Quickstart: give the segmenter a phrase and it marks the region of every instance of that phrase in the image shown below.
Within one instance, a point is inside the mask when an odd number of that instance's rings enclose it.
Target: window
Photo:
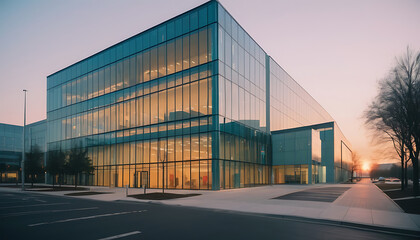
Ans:
[[[123,122],[123,128],[129,128],[130,126],[130,103],[131,102],[127,101],[125,102],[124,103],[124,110],[123,119],[124,117]]]
[[[144,125],[149,125],[150,123],[150,95],[144,97],[144,114],[143,112],[144,119],[143,121]]]
[[[199,187],[199,161],[192,161],[191,164],[191,189],[198,189]]]
[[[143,75],[143,81],[146,82],[150,80],[150,51],[147,51],[143,53],[142,65]]]
[[[206,79],[199,81],[199,109],[200,115],[207,115],[208,113],[208,92],[207,83],[207,79]]]
[[[208,59],[207,52],[207,28],[202,30],[199,33],[199,64],[202,64],[207,62],[207,57]]]
[[[199,103],[198,94],[199,96],[198,82],[195,82],[191,83],[191,117],[196,117],[198,116],[199,108]]]
[[[129,58],[129,86],[133,86],[135,85],[137,81],[136,80],[136,56]]]
[[[167,110],[167,114],[166,119],[170,121],[175,120],[175,88],[170,88],[172,89],[168,89],[167,95],[168,99],[167,104],[168,102]]]
[[[205,134],[200,134],[200,159],[208,159],[208,144],[207,133],[203,133]],[[221,144],[221,151],[223,147],[224,148],[222,141],[221,140],[220,146]],[[221,154],[221,157],[223,157],[223,154]],[[221,136],[222,138],[222,135]]]
[[[210,161],[200,161],[200,189],[208,189],[209,187],[209,177],[208,162]]]
[[[141,83],[143,82],[143,78],[142,63],[142,55],[143,54],[139,53],[136,58],[137,58],[137,62],[136,63],[137,68],[136,75],[137,73],[136,79],[136,83]]]
[[[175,105],[176,109],[176,115],[175,117],[177,120],[182,119],[182,113],[183,109],[182,100],[182,86],[178,86],[180,87],[176,87],[176,101]]]
[[[149,140],[145,140],[143,143],[143,163],[149,163],[150,161],[150,142]]]
[[[182,38],[178,38],[175,43],[176,45],[176,49],[175,54],[176,52],[175,62],[176,60],[175,68],[176,72],[181,71],[182,69],[182,52],[183,54],[182,47]]]
[[[166,46],[167,45],[163,44],[158,48],[158,61],[159,77],[162,77],[166,75]]]
[[[157,78],[158,74],[157,57],[157,48],[155,47],[150,50],[150,56],[151,54],[150,61],[151,61],[150,64],[151,67],[150,72],[150,78],[151,80]]]
[[[152,163],[156,163],[158,160],[158,143],[157,139],[154,139],[150,140],[150,162]]]
[[[110,92],[111,90],[111,82],[110,67],[106,67],[104,70],[104,94],[106,94]],[[82,100],[84,100],[83,93],[82,95]]]
[[[130,102],[130,127],[135,127],[136,125],[136,100],[134,99],[133,98]]]
[[[184,135],[183,138],[183,160],[186,161],[191,159],[191,150],[190,135]]]
[[[167,161],[170,162],[176,161],[175,160],[175,142],[173,137],[169,137],[168,140],[167,146],[168,144],[167,151]]]
[[[167,44],[167,74],[171,74],[175,72],[175,43],[176,42],[172,41]]]
[[[182,38],[183,56],[183,70],[188,69],[189,67],[189,36],[187,35]]]
[[[176,142],[175,149],[176,155],[175,157],[176,161],[182,161],[183,159],[183,147],[182,136],[177,136],[176,138]]]
[[[117,68],[116,71],[116,90],[122,89],[123,87],[123,61],[121,61],[117,63],[116,68]]]
[[[189,96],[190,98],[189,84],[185,84],[187,85],[183,85],[183,112],[184,118],[189,118],[190,116],[190,101]]]
[[[166,91],[163,91],[159,93],[159,122],[162,122],[167,121],[167,117],[166,102]]]
[[[151,105],[150,110],[151,120],[151,124],[159,123],[158,122],[159,117],[158,114],[158,95],[159,94],[155,93],[151,95]]]
[[[183,162],[183,188],[186,189],[190,189],[190,182],[191,184],[190,177],[190,163],[189,161],[187,162]]]
[[[104,94],[105,88],[105,84],[104,69],[100,69],[98,72],[98,96],[102,96]],[[78,92],[80,93],[79,90]]]
[[[190,67],[194,67],[194,66],[198,65],[198,32],[193,32],[190,36],[189,44],[190,46]]]

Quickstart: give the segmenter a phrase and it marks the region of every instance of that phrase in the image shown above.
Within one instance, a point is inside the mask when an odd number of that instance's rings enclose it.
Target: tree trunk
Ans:
[[[405,161],[405,164],[404,173],[405,171],[404,178],[405,185],[408,189],[408,173],[407,168],[408,170],[408,161]]]
[[[401,190],[403,191],[405,187],[405,185],[404,178],[405,180],[404,173],[404,159],[405,161],[403,152],[402,150],[401,152]],[[401,149],[403,150],[403,148]]]
[[[413,171],[413,194],[416,196],[420,195],[419,194],[419,177],[418,168],[419,154],[417,153],[415,157],[412,159]]]
[[[400,152],[401,156],[400,154],[401,160],[401,191],[404,191],[404,189],[406,186],[404,184],[404,162],[405,158],[404,155],[405,157],[404,150],[404,146],[405,145],[401,144],[401,150]]]
[[[58,178],[59,186],[61,189],[62,181],[62,173],[59,173]]]
[[[76,173],[75,176],[75,191],[77,188],[77,183],[78,173]]]

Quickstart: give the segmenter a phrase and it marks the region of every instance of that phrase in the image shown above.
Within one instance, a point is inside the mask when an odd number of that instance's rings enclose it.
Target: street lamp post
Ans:
[[[22,172],[21,170],[22,185],[22,189],[24,192],[25,188],[25,168],[25,137],[26,119],[26,94],[27,90],[25,88],[24,91],[24,117],[23,134],[23,141],[22,139],[23,144],[22,157],[21,166]]]

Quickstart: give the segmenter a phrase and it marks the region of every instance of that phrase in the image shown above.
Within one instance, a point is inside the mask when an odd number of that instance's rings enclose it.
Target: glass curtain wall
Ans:
[[[335,182],[341,182],[346,181],[351,178],[352,158],[351,146],[341,131],[336,123],[334,123],[334,156],[335,178]]]
[[[152,188],[159,188],[163,185],[167,188],[194,189],[212,189],[212,152],[214,129],[213,89],[217,79],[216,43],[217,45],[216,2],[209,2],[105,50],[48,77],[47,105],[48,129],[48,151],[55,151],[61,149],[66,151],[76,146],[87,147],[89,156],[95,168],[93,177],[86,177],[84,184],[121,187],[127,185],[131,187],[139,187],[145,184]]]
[[[314,98],[304,89],[278,64],[271,58],[269,58],[270,63],[270,127],[271,131],[281,130],[334,121],[332,118]]]
[[[218,108],[220,129],[219,136],[219,180],[218,188],[223,189],[245,187],[270,183],[271,175],[270,148],[270,138],[266,126],[266,54],[258,45],[231,16],[220,4],[218,10],[218,55],[219,61],[218,68],[219,72],[218,79]]]
[[[274,184],[285,184],[283,183],[290,184],[307,184],[309,183],[308,178],[308,165],[300,164],[297,164],[293,165],[287,165],[273,166]]]

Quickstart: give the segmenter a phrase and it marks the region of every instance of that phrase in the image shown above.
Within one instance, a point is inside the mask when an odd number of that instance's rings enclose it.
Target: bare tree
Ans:
[[[34,182],[36,178],[38,178],[39,175],[43,173],[43,166],[42,162],[43,158],[43,154],[40,149],[38,145],[35,145],[33,148],[32,146],[30,151],[26,153],[26,156],[25,171],[28,176],[30,176],[31,182],[31,187],[33,187]]]
[[[66,154],[61,150],[57,150],[59,151],[53,151],[49,152],[48,157],[46,168],[46,171],[53,176],[53,188],[55,185],[55,181],[57,174],[59,178],[59,183],[61,187],[61,182],[62,176],[64,173],[66,162]]]
[[[405,158],[407,151],[413,166],[413,193],[417,196],[419,191],[418,172],[418,168],[420,137],[420,53],[414,53],[407,47],[407,53],[402,57],[398,59],[395,66],[386,78],[379,82],[379,92],[377,96],[365,113],[366,125],[377,132],[382,133],[393,143],[396,151],[400,157],[402,169],[402,177],[404,175]],[[404,184],[402,180],[402,188],[404,188]]]
[[[87,155],[87,149],[85,148],[80,148],[77,146],[73,146],[69,152],[69,154],[68,161],[66,165],[67,170],[70,174],[74,175],[74,179],[75,189],[77,189],[78,180],[79,176],[81,173],[85,173],[89,174],[93,172],[94,169],[92,165],[92,161]]]

